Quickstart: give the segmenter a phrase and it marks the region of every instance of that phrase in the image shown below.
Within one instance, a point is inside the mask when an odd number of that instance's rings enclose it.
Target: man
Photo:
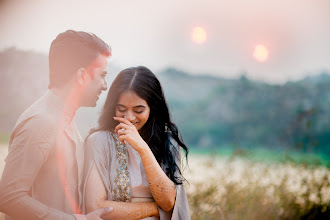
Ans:
[[[108,60],[111,54],[110,47],[94,34],[69,30],[58,35],[51,45],[49,52],[49,89],[46,94],[31,106],[21,115],[16,124],[11,135],[9,145],[9,151],[0,184],[0,211],[6,213],[6,219],[47,219],[51,220],[98,219],[112,211],[112,207],[94,211],[85,216],[81,215],[82,201],[81,188],[82,184],[83,154],[83,141],[79,134],[74,122],[73,118],[77,109],[82,106],[95,106],[101,92],[107,89],[106,77]]]

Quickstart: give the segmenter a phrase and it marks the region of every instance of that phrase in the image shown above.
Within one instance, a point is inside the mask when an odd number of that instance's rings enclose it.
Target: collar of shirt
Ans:
[[[67,103],[62,99],[56,95],[53,91],[49,90],[48,89],[45,95],[48,96],[48,101],[49,99],[50,104],[57,108],[63,112],[63,117],[68,124],[70,124],[75,114],[76,110],[70,103]]]

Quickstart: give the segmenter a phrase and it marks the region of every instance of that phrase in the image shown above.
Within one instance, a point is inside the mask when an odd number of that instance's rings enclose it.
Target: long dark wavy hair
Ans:
[[[139,131],[141,136],[149,146],[155,157],[160,165],[165,165],[166,169],[165,174],[177,185],[181,185],[184,179],[180,169],[175,160],[179,155],[181,147],[184,150],[186,159],[189,151],[187,147],[184,143],[177,127],[171,120],[171,118],[167,103],[160,83],[156,76],[147,68],[142,66],[124,69],[120,72],[113,82],[109,90],[106,101],[98,121],[98,127],[91,130],[89,134],[102,130],[113,132],[118,123],[113,118],[115,115],[115,109],[119,99],[120,95],[126,92],[131,91],[137,94],[138,96],[146,101],[150,108],[150,114],[146,123]],[[174,139],[180,147],[176,148],[170,140],[170,136]],[[179,175],[175,175],[178,170]]]

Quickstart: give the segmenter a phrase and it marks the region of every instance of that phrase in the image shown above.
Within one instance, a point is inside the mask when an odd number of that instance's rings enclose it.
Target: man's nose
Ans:
[[[107,90],[107,81],[105,79],[102,86],[102,90],[105,90],[103,91]]]

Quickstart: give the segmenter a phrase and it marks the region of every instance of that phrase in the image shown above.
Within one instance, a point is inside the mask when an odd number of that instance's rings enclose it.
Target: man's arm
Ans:
[[[40,128],[40,124],[24,123],[14,130],[13,134],[14,138],[11,144],[11,149],[6,159],[6,162],[0,183],[0,211],[5,213],[8,215],[18,219],[62,219],[75,220],[74,216],[52,208],[30,197],[28,194],[36,177],[51,151],[51,147],[47,141],[47,136],[44,135],[49,132],[49,129]]]
[[[28,194],[41,168],[47,159],[52,150],[52,145],[47,142],[52,143],[52,138],[54,138],[54,130],[55,126],[48,120],[42,119],[36,119],[34,120],[25,121],[18,125],[13,132],[12,137],[9,155],[7,156],[5,165],[0,183],[0,211],[16,219],[27,219],[66,220],[86,220],[102,219],[99,217],[106,215],[112,211],[112,208],[106,208],[97,210],[85,216],[83,215],[69,214],[59,210],[50,207],[29,196]]]

